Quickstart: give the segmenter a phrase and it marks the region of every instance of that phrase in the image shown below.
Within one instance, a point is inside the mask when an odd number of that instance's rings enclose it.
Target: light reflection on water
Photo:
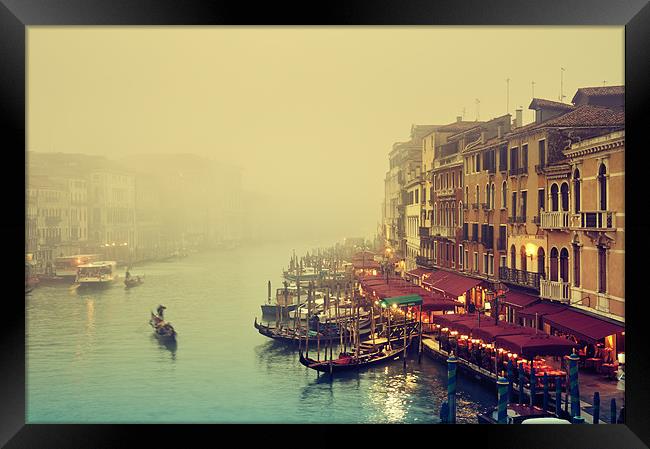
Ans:
[[[275,287],[281,285],[281,271],[292,248],[267,247],[197,254],[172,263],[157,263],[134,268],[133,272],[146,274],[144,285],[126,290],[121,283],[104,291],[79,292],[64,286],[40,286],[26,300],[27,330],[27,421],[31,423],[158,422],[214,423],[225,422],[274,423],[423,423],[438,422],[440,403],[446,399],[446,367],[423,356],[420,366],[415,357],[409,357],[405,372],[401,359],[360,372],[337,374],[333,378],[307,369],[299,364],[297,351],[259,335],[252,324],[266,298],[266,283],[269,278]],[[493,392],[460,375],[457,418],[459,422],[476,422],[476,413],[492,406],[495,401]],[[154,336],[148,323],[149,313],[161,303],[167,306],[166,315],[179,333],[176,345],[161,342]],[[295,249],[298,255],[314,246]]]

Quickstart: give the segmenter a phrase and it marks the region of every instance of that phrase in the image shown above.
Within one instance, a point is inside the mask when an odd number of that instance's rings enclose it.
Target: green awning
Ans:
[[[407,306],[422,305],[423,301],[420,295],[407,295],[405,296],[401,296],[386,298],[380,301],[380,305],[384,308],[391,307],[394,305],[398,307]]]

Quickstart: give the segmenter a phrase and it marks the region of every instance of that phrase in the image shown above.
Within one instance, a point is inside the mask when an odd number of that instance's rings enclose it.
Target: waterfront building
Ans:
[[[406,270],[413,270],[416,266],[416,258],[419,254],[420,244],[419,231],[421,216],[421,178],[420,167],[416,166],[414,170],[407,172],[404,185],[405,203],[405,246],[406,250],[405,265]]]

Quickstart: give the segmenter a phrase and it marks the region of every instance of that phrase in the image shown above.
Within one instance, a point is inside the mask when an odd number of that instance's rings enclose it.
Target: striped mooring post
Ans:
[[[448,393],[449,415],[449,423],[454,424],[456,423],[456,398],[455,396],[456,392],[457,364],[458,360],[452,351],[450,356],[447,360],[448,366]]]
[[[571,406],[571,417],[580,416],[580,402],[579,398],[578,377],[578,364],[579,358],[575,351],[569,356],[569,368],[570,384]]]
[[[600,413],[600,399],[599,392],[595,392],[593,398],[593,424],[597,424],[599,423]]]
[[[531,362],[530,381],[530,405],[531,407],[535,405],[536,387],[536,382],[535,371],[534,367]]]
[[[508,390],[508,401],[509,403],[514,401],[513,384],[513,366],[512,361],[510,358],[508,361],[507,368]]]
[[[610,423],[612,424],[616,424],[617,418],[616,402],[615,398],[612,398],[610,404]]]
[[[543,377],[543,401],[542,406],[544,411],[548,411],[549,390],[548,380],[548,376],[546,372],[544,372]]]
[[[558,417],[560,416],[561,412],[561,407],[562,403],[561,394],[562,389],[561,386],[561,378],[557,377],[555,380],[555,412]]]
[[[440,415],[441,423],[446,424],[448,423],[449,415],[449,407],[447,402],[446,401],[441,404]]]
[[[524,394],[524,390],[525,376],[523,368],[523,364],[520,364],[519,369],[519,404],[524,405],[525,403]]]
[[[579,416],[574,416],[572,419],[572,423],[575,424],[584,424],[585,422],[585,421],[584,417],[577,415]]]
[[[508,380],[503,377],[499,377],[497,381],[498,398],[497,415],[497,420],[498,424],[507,424],[507,415],[508,393]]]

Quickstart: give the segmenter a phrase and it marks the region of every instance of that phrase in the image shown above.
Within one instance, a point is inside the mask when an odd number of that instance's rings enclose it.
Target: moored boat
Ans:
[[[117,263],[114,261],[98,261],[78,266],[78,271],[76,279],[76,284],[82,288],[94,287],[99,288],[104,288],[113,284],[118,278],[116,271]]]
[[[316,371],[332,373],[364,368],[394,360],[399,359],[400,355],[404,353],[404,348],[395,348],[389,349],[381,347],[375,351],[364,353],[357,355],[353,353],[341,353],[337,359],[319,361],[304,356],[302,351],[300,351],[300,363],[305,366]]]
[[[140,275],[134,276],[132,275],[130,276],[124,280],[125,288],[130,288],[138,286],[144,283],[144,276],[138,276]]]

